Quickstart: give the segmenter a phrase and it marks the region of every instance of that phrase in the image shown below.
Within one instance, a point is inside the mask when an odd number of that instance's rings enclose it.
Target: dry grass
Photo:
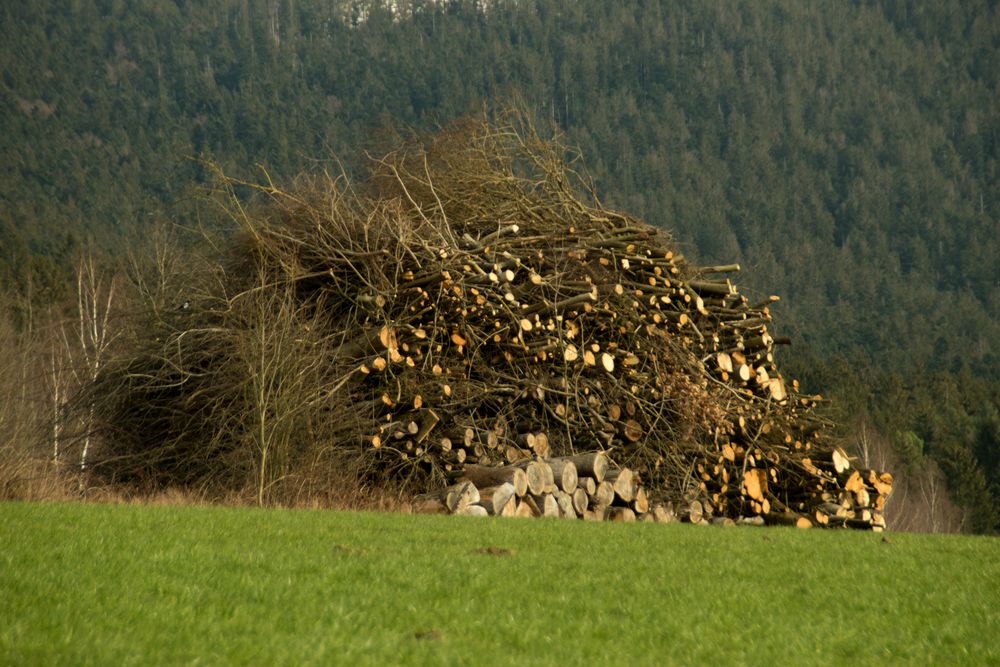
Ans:
[[[36,501],[65,501],[79,498],[79,494],[76,490],[76,479],[64,469],[54,466],[51,461],[23,455],[23,450],[11,445],[0,451],[0,501],[13,500]]]

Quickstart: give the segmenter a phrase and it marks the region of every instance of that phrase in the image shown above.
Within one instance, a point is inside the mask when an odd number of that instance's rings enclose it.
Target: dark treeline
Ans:
[[[700,262],[739,261],[746,271],[739,279],[762,294],[779,293],[778,326],[796,342],[783,361],[811,387],[837,396],[847,422],[868,414],[907,466],[931,462],[947,477],[953,498],[966,508],[965,526],[994,530],[1000,498],[999,445],[1000,235],[997,161],[1000,138],[1000,11],[995,2],[932,3],[658,2],[353,2],[310,0],[102,1],[41,0],[0,6],[2,93],[0,151],[7,167],[0,185],[0,274],[15,317],[66,294],[74,247],[91,238],[113,250],[155,220],[183,218],[192,189],[207,178],[197,158],[215,159],[230,174],[249,176],[260,163],[280,182],[303,170],[322,169],[334,153],[351,169],[387,124],[429,127],[513,96],[581,148],[602,200],[671,230]]]

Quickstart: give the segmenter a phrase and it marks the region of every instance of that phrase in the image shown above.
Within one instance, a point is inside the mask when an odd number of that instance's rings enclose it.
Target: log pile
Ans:
[[[531,460],[508,466],[494,467],[469,464],[453,475],[454,483],[439,493],[422,494],[414,503],[414,510],[421,513],[445,513],[474,516],[577,518],[593,521],[652,521],[667,523],[676,519],[670,502],[652,502],[638,475],[629,469],[610,466],[607,456],[599,451],[587,454],[543,460]]]
[[[704,278],[738,266],[693,269],[698,280],[676,277],[692,269],[668,249],[637,243],[645,235],[655,240],[654,230],[629,227],[633,235],[623,249],[632,255],[631,261],[591,245],[558,258],[559,269],[621,266],[628,271],[607,271],[604,282],[587,273],[576,287],[587,291],[568,295],[566,290],[532,303],[532,287],[571,282],[564,274],[541,277],[541,267],[513,252],[515,243],[494,242],[511,266],[530,276],[521,285],[513,268],[462,266],[458,284],[446,268],[440,281],[423,278],[410,312],[427,313],[424,321],[384,324],[369,340],[373,354],[358,367],[379,397],[386,420],[371,432],[370,447],[400,460],[450,473],[485,466],[501,466],[597,448],[643,471],[659,489],[672,490],[692,521],[761,516],[767,523],[882,528],[884,504],[893,480],[887,473],[854,470],[842,449],[823,447],[823,430],[830,425],[815,412],[821,397],[801,394],[794,380],[787,386],[774,361],[774,340],[769,333],[771,298],[753,307],[727,280]],[[382,391],[384,378],[418,375],[417,365],[430,366],[429,382],[402,401]],[[437,283],[438,293],[431,297],[427,283]],[[480,270],[486,273],[486,281],[474,279]]]
[[[773,334],[771,309],[777,297],[749,298],[731,281],[738,265],[698,266],[686,260],[665,232],[580,195],[588,186],[574,177],[563,146],[543,140],[516,118],[509,123],[468,123],[376,160],[370,178],[356,187],[324,180],[291,195],[268,185],[258,188],[267,198],[247,227],[244,258],[227,275],[247,275],[243,295],[280,285],[293,291],[295,304],[281,308],[303,318],[298,335],[321,362],[325,379],[301,409],[318,411],[329,404],[330,450],[363,459],[368,480],[403,480],[452,512],[608,518],[655,515],[646,504],[693,522],[742,520],[879,529],[892,478],[888,473],[853,469],[848,458],[830,442],[820,397],[807,394],[778,370],[774,349],[789,340]],[[129,415],[137,433],[148,433],[149,395]],[[233,310],[231,298],[197,332],[204,338]],[[180,352],[200,338],[183,332],[170,338]],[[194,375],[205,378],[215,359],[202,359]],[[586,461],[612,461],[608,472],[587,467]],[[227,451],[215,437],[212,451]],[[310,411],[308,429],[320,419]]]
[[[386,189],[413,203],[408,215],[431,227],[408,238],[391,286],[375,294],[365,309],[364,334],[349,345],[359,356],[358,398],[372,406],[374,418],[363,443],[391,466],[401,462],[428,472],[440,484],[473,467],[500,467],[594,451],[604,452],[625,470],[638,470],[650,490],[691,514],[736,520],[757,515],[769,523],[879,528],[892,476],[871,471],[853,471],[844,452],[824,443],[824,431],[831,425],[816,409],[822,398],[802,393],[796,381],[785,381],[775,362],[775,346],[788,341],[770,333],[773,296],[755,301],[740,293],[727,275],[740,270],[737,265],[698,267],[687,262],[663,231],[608,209],[586,206],[571,196],[556,172],[543,187],[523,182],[518,190],[505,185],[516,178],[510,170],[483,180],[467,177],[489,171],[483,164],[450,164],[429,178],[419,173],[442,155],[433,146],[424,153],[397,155],[383,161]],[[504,154],[495,136],[486,134],[475,155]]]
[[[815,526],[861,528],[881,532],[886,527],[882,511],[891,486],[890,478],[873,471],[843,471],[838,484],[830,484],[826,501],[816,505],[812,513],[796,512],[772,496],[768,500],[760,488],[760,469],[752,468],[739,492],[750,499],[750,513],[734,516],[725,514],[717,501],[697,494],[677,504],[661,498],[656,500],[641,482],[640,475],[627,468],[609,467],[607,456],[600,452],[546,460],[532,460],[505,466],[464,465],[452,476],[454,483],[442,491],[420,494],[410,507],[417,513],[479,516],[568,518],[601,521],[670,523],[676,521],[705,525],[780,525],[808,528]],[[819,479],[834,480],[820,475]],[[760,507],[753,504],[759,498]]]

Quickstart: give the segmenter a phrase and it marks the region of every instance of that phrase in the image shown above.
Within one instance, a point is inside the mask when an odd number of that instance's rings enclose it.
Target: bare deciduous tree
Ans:
[[[71,365],[78,384],[93,383],[97,380],[109,349],[117,336],[112,327],[110,320],[115,298],[116,280],[114,276],[108,277],[97,267],[93,255],[89,253],[80,259],[76,272],[77,294],[76,331],[74,345],[67,336],[64,340],[66,349],[76,349],[80,361]],[[84,430],[83,443],[79,463],[81,489],[85,486],[84,477],[86,472],[91,445],[94,410],[92,405],[88,410]]]

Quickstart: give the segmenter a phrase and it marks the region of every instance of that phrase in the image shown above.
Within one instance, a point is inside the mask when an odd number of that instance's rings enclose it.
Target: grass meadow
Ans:
[[[10,665],[338,664],[351,665],[695,665],[1000,664],[1000,539],[949,535],[879,534],[833,531],[499,519],[324,511],[120,505],[0,503],[0,662]]]

